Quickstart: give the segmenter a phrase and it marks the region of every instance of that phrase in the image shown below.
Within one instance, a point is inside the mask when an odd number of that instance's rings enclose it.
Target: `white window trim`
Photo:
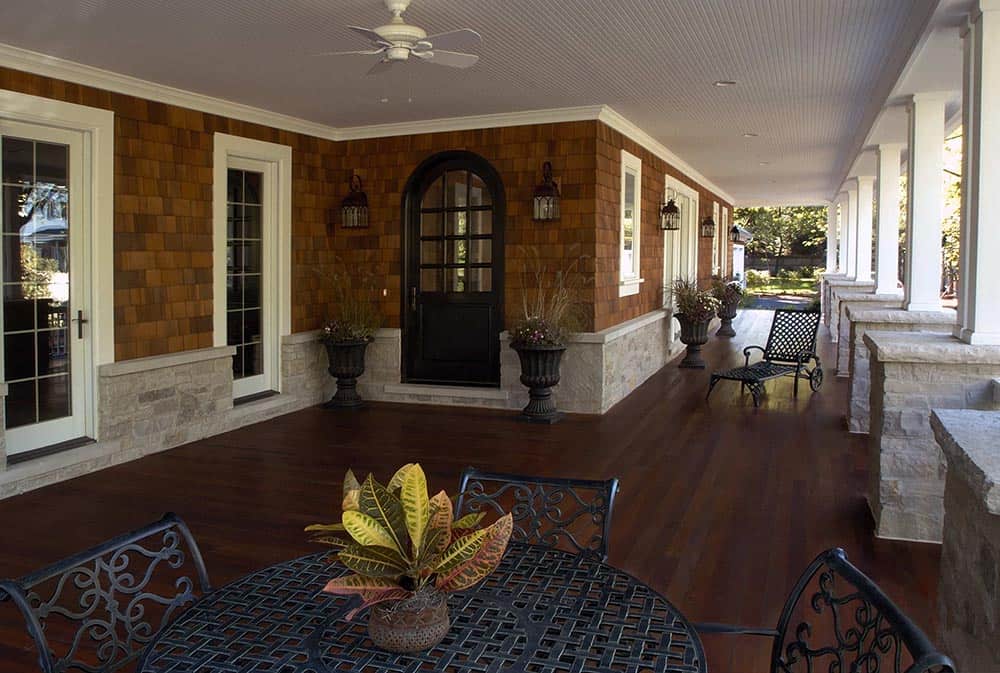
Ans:
[[[721,277],[724,278],[728,277],[730,271],[728,261],[730,245],[730,209],[725,206],[721,206],[721,219],[719,223],[719,235],[720,261]]]
[[[720,253],[720,237],[719,233],[720,223],[720,204],[713,200],[713,205],[712,216],[714,224],[714,236],[712,241],[713,245],[712,266],[712,274],[718,276],[721,270]]]
[[[681,230],[676,232],[678,247],[687,244],[687,251],[682,250],[680,266],[684,267],[684,261],[688,262],[687,269],[682,268],[678,269],[678,275],[693,280],[698,278],[698,265],[700,233],[700,200],[698,191],[672,176],[666,175],[666,188],[685,196],[690,200],[692,212],[688,215],[689,221],[681,223]]]
[[[270,360],[271,388],[281,393],[281,338],[291,333],[291,222],[292,148],[288,146],[220,133],[214,133],[213,168],[213,344],[217,347],[226,347],[227,335],[226,304],[226,198],[227,172],[231,160],[247,159],[269,163],[274,169],[277,221],[277,238],[271,249],[276,252],[273,272],[277,280],[277,294],[274,301],[277,317],[266,318],[262,329],[271,340],[274,355]]]
[[[641,223],[642,201],[642,164],[641,159],[625,150],[621,150],[620,208],[619,213],[620,226],[619,231],[620,242],[618,263],[619,267],[619,296],[623,297],[638,294],[641,284],[645,281],[641,277]],[[625,187],[626,175],[630,172],[635,175],[636,183],[635,191],[636,199],[634,214],[633,243],[633,268],[628,270],[622,267],[622,258],[624,251],[624,233]]]

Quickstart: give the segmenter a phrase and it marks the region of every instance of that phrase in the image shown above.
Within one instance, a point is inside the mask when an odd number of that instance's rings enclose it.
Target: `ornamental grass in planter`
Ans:
[[[430,498],[424,473],[419,464],[408,464],[398,469],[386,486],[381,484],[370,473],[362,484],[349,469],[344,478],[341,523],[315,524],[306,528],[315,541],[337,548],[336,559],[354,573],[329,580],[322,591],[335,595],[358,595],[362,603],[345,616],[349,620],[369,607],[368,635],[376,646],[392,652],[418,652],[432,648],[445,638],[450,627],[447,594],[472,587],[494,571],[505,553],[513,527],[510,513],[486,527],[480,527],[485,511],[454,519],[452,501],[444,490]]]
[[[363,405],[363,400],[357,391],[357,379],[365,372],[365,354],[383,320],[378,301],[377,283],[373,274],[363,269],[359,271],[354,281],[344,271],[341,263],[334,272],[325,276],[330,283],[334,295],[336,316],[325,323],[321,329],[320,340],[325,346],[328,358],[328,373],[337,380],[337,391],[324,406],[328,408],[341,408],[354,409]]]
[[[679,365],[680,368],[705,368],[705,363],[701,356],[701,348],[707,342],[709,325],[719,309],[721,303],[708,291],[700,290],[694,280],[676,279],[669,288],[675,307],[674,317],[678,320],[681,328],[680,340],[687,346],[686,356]]]
[[[713,279],[712,286],[712,294],[720,303],[717,314],[722,323],[715,336],[724,337],[735,337],[736,333],[732,326],[732,322],[737,314],[737,309],[744,297],[744,289],[738,281],[730,280]]]
[[[520,382],[529,389],[529,402],[522,412],[522,418],[532,422],[552,424],[563,418],[552,398],[552,388],[559,383],[561,361],[570,334],[580,329],[581,323],[579,289],[583,281],[579,268],[585,257],[578,256],[561,269],[549,271],[542,262],[537,249],[531,246],[527,250],[522,289],[522,316],[510,329],[511,346],[518,354],[521,367]]]

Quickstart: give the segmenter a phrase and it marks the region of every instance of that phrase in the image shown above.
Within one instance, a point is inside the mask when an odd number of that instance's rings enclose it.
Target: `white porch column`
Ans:
[[[826,258],[826,272],[831,273],[837,271],[838,246],[838,240],[837,213],[838,203],[835,201],[828,205],[826,243],[827,241]]]
[[[853,179],[845,183],[847,210],[846,224],[845,229],[847,234],[842,238],[846,249],[844,273],[848,279],[854,280],[857,275],[857,220],[858,190],[857,181]]]
[[[836,203],[838,214],[838,228],[837,269],[839,273],[846,274],[846,258],[847,210],[848,208],[846,192],[841,192],[837,197]]]
[[[908,166],[907,253],[904,284],[905,309],[912,310],[941,310],[940,290],[942,263],[943,174],[945,107],[947,94],[940,92],[914,94],[909,105],[909,155]]]
[[[873,250],[872,241],[874,194],[874,176],[858,176],[857,181],[858,188],[857,195],[856,256],[856,279],[860,281],[872,281],[872,257]]]
[[[902,144],[884,144],[878,146],[878,178],[878,229],[876,239],[877,252],[876,259],[876,283],[875,294],[894,294],[899,292],[898,284],[899,270],[899,236],[900,188],[899,184]]]
[[[960,245],[960,290],[958,323],[955,336],[970,344],[1000,344],[1000,221],[1000,128],[995,119],[996,111],[1000,109],[1000,0],[979,0],[964,37],[965,57],[963,105],[963,206]]]

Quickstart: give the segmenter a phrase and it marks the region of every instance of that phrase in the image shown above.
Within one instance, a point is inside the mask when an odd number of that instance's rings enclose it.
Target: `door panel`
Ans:
[[[404,379],[411,382],[497,386],[500,382],[499,335],[503,327],[503,223],[505,215],[502,183],[492,166],[483,159],[469,153],[455,152],[436,156],[417,169],[407,186],[404,210],[407,249],[405,259],[406,292],[403,310],[404,342]]]
[[[0,121],[0,238],[0,261],[2,284],[2,371],[9,390],[4,402],[7,451],[11,455],[87,436],[93,423],[89,417],[91,377],[90,354],[90,329],[85,326],[89,310],[89,252],[84,219],[83,141],[78,132]]]

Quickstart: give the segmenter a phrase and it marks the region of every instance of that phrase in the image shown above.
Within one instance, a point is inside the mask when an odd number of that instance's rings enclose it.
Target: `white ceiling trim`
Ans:
[[[578,121],[599,121],[620,132],[721,198],[735,205],[734,198],[680,157],[635,124],[607,105],[594,105],[525,111],[339,128],[302,119],[223,99],[187,91],[24,49],[0,43],[0,64],[12,69],[226,117],[335,141],[341,141],[406,135]]]
[[[0,65],[22,71],[177,106],[322,138],[336,140],[336,129],[325,125],[202,94],[195,93],[47,55],[0,43]]]

